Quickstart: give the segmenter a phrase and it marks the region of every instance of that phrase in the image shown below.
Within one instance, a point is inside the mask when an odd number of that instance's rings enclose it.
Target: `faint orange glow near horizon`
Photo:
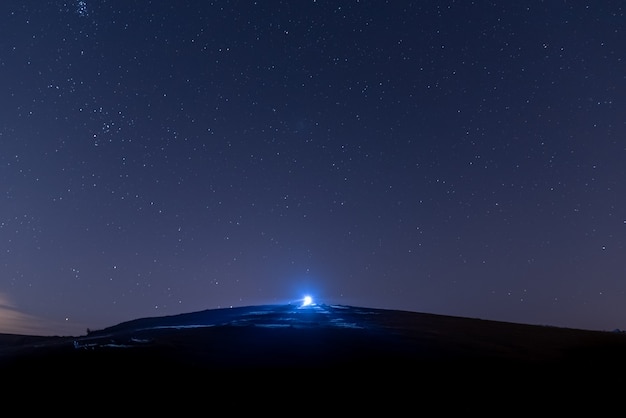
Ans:
[[[0,293],[0,334],[38,335],[42,336],[63,335],[68,335],[69,327],[62,324],[54,324],[53,322],[24,313],[18,310],[6,294]]]

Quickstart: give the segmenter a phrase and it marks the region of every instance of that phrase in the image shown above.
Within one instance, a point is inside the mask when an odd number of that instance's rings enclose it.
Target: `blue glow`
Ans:
[[[303,307],[311,305],[313,302],[313,300],[311,296],[308,295],[303,298],[302,304],[301,306]]]

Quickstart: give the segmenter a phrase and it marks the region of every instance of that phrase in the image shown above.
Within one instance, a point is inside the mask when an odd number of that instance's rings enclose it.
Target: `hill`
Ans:
[[[254,384],[262,385],[267,376],[272,376],[288,386],[305,371],[321,373],[326,381],[353,386],[380,385],[384,388],[405,391],[410,388],[423,394],[445,387],[445,392],[482,393],[519,394],[519,388],[553,394],[554,389],[579,391],[585,388],[596,390],[626,375],[626,335],[618,332],[605,332],[520,324],[411,312],[336,305],[267,305],[203,311],[171,316],[138,319],[76,337],[43,337],[0,335],[0,373],[5,381],[41,383],[55,375],[55,382],[116,381],[116,387],[162,387],[172,383],[221,378],[234,375],[263,377]]]
[[[0,335],[0,368],[17,370],[35,363],[44,368],[60,368],[78,362],[95,362],[89,367],[97,367],[110,356],[123,360],[127,357],[136,361],[123,367],[149,367],[151,361],[158,359],[163,366],[172,365],[178,368],[205,369],[294,367],[298,368],[349,367],[365,362],[371,367],[425,367],[429,365],[483,363],[535,366],[619,367],[625,365],[626,335],[621,333],[583,330],[520,324],[402,311],[343,306],[314,305],[305,307],[294,305],[269,305],[209,310],[171,316],[137,319],[77,337],[48,337]]]

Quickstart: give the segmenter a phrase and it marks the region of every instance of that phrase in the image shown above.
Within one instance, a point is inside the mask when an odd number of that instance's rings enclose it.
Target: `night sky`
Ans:
[[[317,302],[402,310],[534,324],[605,330],[626,328],[626,8],[623,1],[230,1],[100,0],[70,1],[8,0],[0,4],[0,332],[77,335],[132,319],[227,307],[293,302],[310,293]]]

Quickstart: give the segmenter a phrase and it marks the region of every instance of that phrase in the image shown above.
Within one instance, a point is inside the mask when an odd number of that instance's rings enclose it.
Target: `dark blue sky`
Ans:
[[[0,332],[80,334],[131,319],[223,307],[290,302],[310,293],[320,302],[395,309],[536,324],[607,330],[626,327],[626,24],[621,1],[264,1],[6,1],[0,9]]]

